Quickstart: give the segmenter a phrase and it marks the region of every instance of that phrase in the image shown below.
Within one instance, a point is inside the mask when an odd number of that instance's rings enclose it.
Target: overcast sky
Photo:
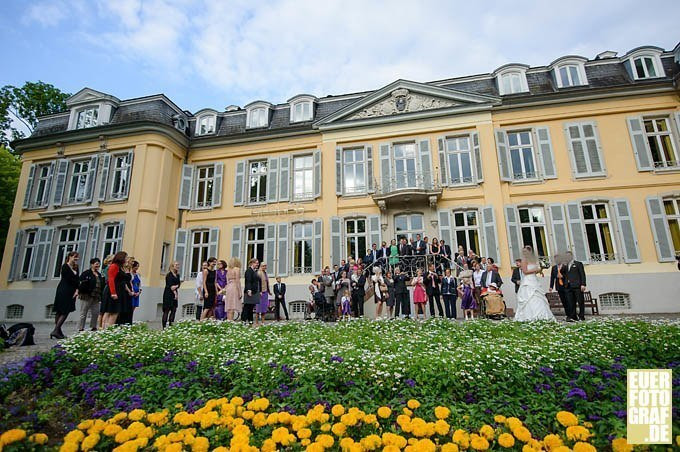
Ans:
[[[242,105],[260,99],[280,104],[299,92],[319,96],[377,89],[399,78],[424,81],[490,72],[504,63],[519,62],[533,66],[546,65],[562,55],[575,54],[590,58],[607,49],[623,54],[635,47],[648,44],[671,49],[680,41],[680,0],[545,1],[375,1],[283,0],[279,1],[175,0],[2,0],[3,25],[0,31],[6,61],[0,73],[0,84],[22,85],[24,81],[42,80],[72,93],[86,86],[126,99],[163,92],[181,107],[195,112],[204,106],[221,110],[231,104]]]

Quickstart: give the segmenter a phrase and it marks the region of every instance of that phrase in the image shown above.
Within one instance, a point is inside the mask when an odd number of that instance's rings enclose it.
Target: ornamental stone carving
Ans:
[[[390,97],[376,103],[356,113],[348,118],[350,120],[367,118],[381,116],[386,116],[442,108],[455,106],[458,104],[452,100],[427,96],[419,93],[412,93],[406,89],[397,89],[392,92]]]

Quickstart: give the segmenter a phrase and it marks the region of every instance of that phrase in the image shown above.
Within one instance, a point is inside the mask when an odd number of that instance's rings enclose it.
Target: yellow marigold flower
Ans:
[[[539,452],[528,444],[525,444],[522,448],[522,452]]]
[[[249,444],[249,437],[246,435],[239,434],[233,436],[230,441],[230,445],[231,447],[247,445]]]
[[[575,425],[577,426],[571,426],[566,428],[566,434],[567,438],[573,441],[575,440],[582,441],[587,441],[592,435],[586,427]]]
[[[346,413],[348,414],[343,414],[341,417],[341,422],[347,426],[353,426],[357,424],[358,420],[356,416],[350,413]]]
[[[291,417],[290,413],[283,411],[278,413],[278,419],[279,423],[283,424],[287,424],[291,422]]]
[[[332,433],[339,437],[344,436],[346,433],[346,425],[341,422],[333,424],[332,429],[331,428]]]
[[[273,425],[277,423],[278,423],[278,413],[272,413],[268,415],[266,421],[268,425]]]
[[[246,420],[251,420],[254,416],[255,414],[256,413],[250,410],[245,410],[241,415],[242,418]]]
[[[400,452],[401,450],[400,448],[394,445],[387,445],[389,446],[385,446],[382,450],[382,452]],[[443,447],[442,450],[444,450]],[[454,451],[457,452],[457,451],[458,450]]]
[[[22,429],[12,429],[5,432],[0,435],[0,446],[7,445],[16,442],[21,441],[26,438],[26,431]]]
[[[307,445],[311,444],[311,440],[309,439],[303,439],[305,440],[301,440],[301,445],[304,447],[309,446]]]
[[[381,437],[375,434],[371,434],[366,437],[361,439],[360,443],[362,447],[366,450],[375,450],[381,447],[382,443]]]
[[[348,451],[354,443],[355,443],[353,439],[349,437],[346,437],[341,440],[339,445],[340,445],[341,450],[346,451]]]
[[[126,442],[133,438],[130,432],[126,430],[122,430],[116,434],[114,439],[117,443],[121,444]]]
[[[562,445],[564,446],[559,446],[554,449],[551,450],[551,452],[572,452],[570,448],[566,446]]]
[[[567,411],[559,411],[556,416],[557,421],[564,427],[574,426],[578,424],[578,417],[572,413]]]
[[[70,442],[66,442],[60,447],[59,452],[78,452],[79,448],[78,444]]]
[[[378,416],[385,419],[390,417],[392,413],[392,411],[389,407],[383,406],[379,408],[378,407],[377,414]]]
[[[502,415],[495,415],[494,418],[494,422],[501,424],[506,422],[506,417]]]
[[[209,439],[205,437],[200,436],[195,438],[194,442],[192,444],[192,451],[195,452],[206,452],[210,449],[210,444]]]
[[[418,400],[414,399],[410,399],[407,403],[408,408],[413,410],[418,408],[419,406],[420,408],[420,403]]]
[[[512,430],[512,432],[517,439],[525,443],[529,442],[532,439],[530,431],[525,427],[524,426],[520,426]]]
[[[183,446],[181,443],[174,443],[169,445],[165,448],[165,452],[182,452]]]
[[[327,432],[331,431],[331,425],[330,423],[326,423],[320,426],[320,430],[323,432]]]
[[[241,406],[244,404],[244,400],[240,397],[233,397],[230,401],[231,404],[235,406]]]
[[[275,452],[277,449],[276,442],[269,438],[265,440],[264,441],[261,448],[261,452]],[[215,450],[212,452],[215,452],[216,448]]]
[[[493,440],[495,436],[495,431],[490,425],[486,424],[481,427],[479,431],[480,435],[487,439],[488,441],[492,441]]]
[[[324,447],[320,444],[315,442],[308,445],[305,450],[308,452],[322,452],[324,451]]]
[[[325,448],[329,448],[332,447],[335,442],[334,438],[330,435],[326,434],[321,434],[316,437],[315,441],[320,444]]]
[[[232,433],[234,436],[238,435],[242,435],[249,436],[250,434],[250,430],[248,426],[241,424],[242,425],[238,425],[233,428]]]
[[[453,443],[447,443],[441,446],[441,452],[459,452],[459,448],[457,444]]]
[[[677,435],[676,438],[676,445],[680,446],[680,435]]]
[[[521,426],[522,426],[522,423],[518,418],[514,417],[510,417],[505,420],[506,424],[510,430],[512,430]]]
[[[502,433],[498,438],[498,443],[501,447],[506,448],[512,448],[515,444],[515,437],[508,433]]]
[[[413,415],[413,411],[406,407],[403,407],[402,410],[403,414],[410,417],[411,416]]]
[[[115,415],[108,421],[111,423],[117,423],[127,418],[127,413],[123,412],[120,412]]]
[[[470,442],[469,434],[465,431],[461,429],[457,429],[454,433],[452,437],[452,440],[458,444],[463,450],[467,449],[469,446],[469,440]]]
[[[31,435],[30,434],[29,441],[39,445],[43,445],[47,443],[48,439],[47,435],[43,433],[36,433]]]
[[[597,450],[595,447],[588,443],[579,441],[574,444],[573,448],[573,452],[597,452]]]
[[[87,435],[80,446],[81,449],[86,452],[95,448],[101,438],[98,434],[95,433],[91,435]]]
[[[128,415],[128,419],[132,420],[133,421],[139,421],[143,419],[146,415],[145,411],[141,409],[133,409]]]
[[[94,425],[94,421],[92,420],[87,420],[80,422],[77,427],[80,430],[88,430]]]
[[[272,440],[276,442],[277,443],[282,443],[288,437],[289,433],[288,429],[285,427],[280,427],[272,431]]]
[[[481,436],[476,434],[472,434],[471,436],[470,445],[474,450],[481,450],[483,451],[488,449],[489,447],[489,443],[487,439]]]
[[[563,441],[562,441],[561,437],[555,434],[549,434],[544,437],[543,441],[548,450],[552,450],[563,445]]]
[[[626,438],[617,438],[612,441],[612,448],[613,452],[632,452],[634,449],[634,447],[628,443]],[[679,435],[676,440],[680,439]],[[680,447],[680,442],[678,444]]]
[[[303,428],[297,431],[297,435],[299,439],[303,439],[310,438],[312,434],[312,433],[311,429],[307,428]]]
[[[437,419],[445,419],[449,417],[451,412],[449,408],[443,406],[439,406],[434,409],[434,412]]]
[[[436,445],[429,439],[420,439],[414,446],[417,452],[435,452],[436,450]]]
[[[70,442],[78,444],[79,443],[84,439],[85,435],[82,431],[78,430],[73,430],[66,434],[64,438],[64,442]],[[24,432],[24,436],[25,438],[25,434]]]
[[[122,427],[116,424],[109,424],[104,428],[103,433],[106,436],[113,437],[121,431],[122,431]]]
[[[450,430],[450,426],[447,422],[442,419],[438,419],[434,424],[434,430],[438,435],[443,436],[447,435],[448,434]]]
[[[333,416],[337,417],[341,416],[345,413],[345,409],[342,405],[338,404],[337,404],[332,407],[331,412],[333,415]]]
[[[223,446],[220,446],[216,448],[211,452],[229,452],[229,449]],[[263,446],[263,451],[264,449],[264,444]],[[266,439],[265,442],[267,441]]]

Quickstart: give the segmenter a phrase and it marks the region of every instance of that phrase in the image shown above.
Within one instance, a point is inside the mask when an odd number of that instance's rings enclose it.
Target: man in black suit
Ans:
[[[515,267],[512,274],[511,278],[511,282],[515,283],[514,284],[515,292],[517,293],[519,289],[522,277],[523,276],[521,270],[521,259],[516,259],[515,262]]]
[[[437,313],[439,317],[444,317],[444,312],[441,304],[440,291],[440,279],[438,274],[436,273],[434,264],[430,264],[427,273],[425,273],[424,282],[426,293],[428,297],[430,317],[434,319],[435,313],[435,301],[437,306]]]
[[[444,269],[451,268],[451,261],[453,257],[451,253],[451,247],[446,244],[444,240],[440,240],[440,253],[442,256],[442,265]]]
[[[366,278],[365,273],[358,272],[358,278],[351,278],[350,288],[351,286],[352,311],[356,317],[363,317],[364,313],[365,291]],[[337,294],[339,298],[342,294]]]
[[[585,320],[585,306],[583,293],[587,291],[586,284],[586,277],[584,267],[582,263],[574,260],[572,252],[567,252],[565,256],[565,261],[567,262],[566,285],[566,296],[567,304],[570,310],[567,314],[569,321]],[[578,316],[577,313],[577,304],[578,306]]]
[[[400,244],[398,248],[398,252],[400,257],[399,262],[399,266],[403,269],[408,268],[409,257],[412,253],[411,247],[408,243],[406,238],[402,237]]]
[[[416,234],[416,238],[414,242],[414,249],[413,254],[416,255],[425,255],[427,251],[426,241],[425,243],[421,238],[420,234]]]
[[[564,255],[555,255],[555,265],[552,266],[550,277],[549,293],[556,290],[564,309],[568,322],[572,318],[568,315],[571,311],[567,300],[566,291],[566,280],[567,268],[564,262]]]
[[[257,269],[259,265],[259,261],[254,258],[249,261],[249,266],[245,273],[244,295],[243,302],[243,309],[241,317],[243,322],[253,322],[253,311],[259,300],[261,289],[261,280],[257,273]]]
[[[381,247],[378,251],[378,258],[384,275],[388,264],[388,259],[390,255],[390,250],[385,241],[383,241],[381,245]]]
[[[275,317],[278,322],[280,319],[280,307],[282,305],[286,320],[289,320],[289,316],[288,313],[285,299],[286,289],[286,284],[281,282],[281,276],[276,276],[276,282],[274,286],[275,308]]]
[[[395,318],[399,318],[401,310],[401,315],[405,318],[410,318],[410,298],[407,283],[410,278],[406,273],[402,273],[397,265],[394,270],[394,283],[395,305]]]
[[[377,263],[380,256],[379,251],[377,248],[377,244],[373,243],[371,248],[367,253],[366,257],[364,260],[365,265],[367,266],[371,264],[372,263]]]
[[[483,273],[481,278],[481,282],[482,288],[488,288],[494,282],[499,290],[503,283],[502,279],[497,271],[495,266],[489,264],[486,269]]]

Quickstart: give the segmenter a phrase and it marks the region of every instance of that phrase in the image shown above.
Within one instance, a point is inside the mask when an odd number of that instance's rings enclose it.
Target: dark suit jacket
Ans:
[[[394,294],[403,294],[408,293],[407,282],[410,279],[406,273],[402,273],[394,276]]]
[[[562,267],[561,271],[563,280],[563,286],[559,287],[558,280],[558,265],[554,265],[551,270],[550,280],[550,284],[549,286],[551,289],[562,290],[566,289],[567,270],[565,265],[559,265],[559,267]]]
[[[373,256],[372,252],[368,252],[370,253],[366,254],[363,260],[363,262],[366,266],[370,265],[373,261]]]
[[[567,287],[572,288],[580,288],[580,286],[586,286],[586,276],[584,268],[582,263],[578,261],[573,261],[571,265],[568,264],[569,266],[567,273]]]
[[[425,255],[427,251],[427,244],[422,240],[418,241],[414,241],[413,244],[413,254],[416,255]],[[421,248],[420,250],[417,248]]]
[[[381,261],[386,261],[386,257],[387,259],[390,255],[390,248],[388,247],[386,248],[382,248],[378,249],[378,258],[381,259],[383,260]]]
[[[256,271],[249,267],[248,268],[245,273],[244,293],[247,293],[248,290],[251,290],[253,294],[259,293],[261,290],[261,280],[258,275]]]
[[[482,277],[481,284],[483,288],[487,288],[487,282],[488,272],[491,271],[492,273],[491,279],[491,283],[495,283],[499,289],[502,286],[503,282],[498,272],[492,270],[488,270],[483,272]]]
[[[457,286],[455,277],[451,275],[451,281],[450,283],[448,282],[446,277],[444,276],[441,281],[441,294],[444,295],[454,295],[457,293],[456,290]]]
[[[353,280],[351,283],[351,287],[352,293],[356,293],[358,298],[362,301],[362,303],[365,296],[365,291],[366,277],[363,273],[361,275],[356,283]]]
[[[440,254],[445,256],[450,259],[454,259],[453,258],[451,254],[451,249],[449,245],[442,245],[444,246],[440,246]]]
[[[400,244],[398,248],[399,255],[402,256],[407,256],[412,254],[411,246],[407,243],[405,244]]]
[[[515,287],[514,286],[516,294],[517,293],[519,289],[519,284],[521,280],[520,272],[520,268],[518,267],[513,269],[511,280],[514,283]]]
[[[275,300],[285,301],[286,285],[285,283],[275,283],[274,286],[274,292]],[[281,294],[281,298],[277,297]]]
[[[432,273],[428,271],[428,272],[424,277],[424,283],[426,291],[428,296],[437,295],[440,293],[439,287],[440,287],[439,277],[436,273]]]

